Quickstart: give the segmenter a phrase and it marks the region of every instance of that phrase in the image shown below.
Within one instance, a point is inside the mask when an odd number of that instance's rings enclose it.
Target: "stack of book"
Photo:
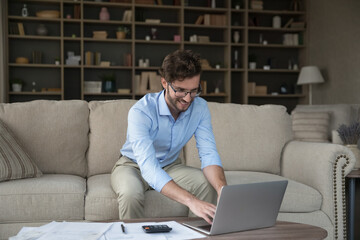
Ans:
[[[33,51],[32,54],[32,60],[33,64],[41,64],[42,62],[42,52],[40,51]]]
[[[295,46],[299,45],[299,34],[284,34],[283,37],[283,44],[286,45]]]
[[[204,25],[209,25],[222,26],[226,25],[226,15],[214,14],[205,14],[204,17]]]
[[[251,9],[258,10],[263,10],[263,1],[259,0],[251,0]]]

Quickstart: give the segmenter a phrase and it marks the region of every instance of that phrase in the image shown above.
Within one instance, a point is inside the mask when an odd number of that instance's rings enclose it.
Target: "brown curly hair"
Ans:
[[[199,75],[201,71],[200,55],[190,50],[178,50],[166,56],[159,71],[160,74],[166,81],[171,83],[175,81],[175,80],[182,81],[186,78],[190,78]]]

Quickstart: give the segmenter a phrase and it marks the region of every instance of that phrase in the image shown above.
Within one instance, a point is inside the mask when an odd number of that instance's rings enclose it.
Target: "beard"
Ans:
[[[166,94],[165,95],[167,99],[171,109],[171,111],[175,111],[173,112],[180,114],[181,112],[185,112],[190,106],[194,99],[195,98],[191,98],[191,99],[189,102],[184,100],[184,98],[171,97],[169,91],[169,85],[166,90]]]

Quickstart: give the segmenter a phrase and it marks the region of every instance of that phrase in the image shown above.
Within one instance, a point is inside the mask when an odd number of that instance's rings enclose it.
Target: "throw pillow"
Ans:
[[[328,135],[328,131],[330,123],[330,112],[298,112],[294,111],[292,114],[292,125],[294,136],[296,140],[313,142],[329,142]]]
[[[25,178],[38,177],[42,175],[42,173],[32,160],[30,158],[28,154],[21,148],[19,144],[4,123],[0,119],[0,182],[10,180]]]

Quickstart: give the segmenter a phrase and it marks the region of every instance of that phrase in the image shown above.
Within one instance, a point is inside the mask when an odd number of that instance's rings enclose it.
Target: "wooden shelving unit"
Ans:
[[[272,103],[283,104],[291,110],[297,103],[305,100],[307,96],[301,88],[295,86],[298,70],[288,69],[287,63],[290,58],[298,65],[298,69],[305,64],[306,28],[272,28],[272,17],[279,16],[283,19],[282,26],[292,17],[295,21],[306,21],[306,10],[294,11],[287,9],[291,1],[276,1],[264,0],[264,10],[251,10],[251,0],[240,0],[240,9],[235,9],[235,1],[224,1],[216,0],[216,8],[209,7],[207,0],[191,1],[181,1],[179,5],[174,5],[174,0],[163,0],[161,5],[156,5],[154,0],[148,2],[152,4],[138,4],[136,0],[128,2],[115,1],[99,2],[80,0],[75,1],[71,0],[7,0],[8,15],[5,16],[8,27],[6,37],[8,48],[7,56],[8,102],[25,101],[36,99],[72,99],[99,100],[128,98],[139,99],[144,95],[136,91],[136,75],[140,75],[143,71],[158,71],[163,58],[169,53],[177,49],[191,49],[201,54],[210,64],[212,68],[203,70],[202,80],[207,81],[207,92],[201,96],[210,101],[258,104]],[[84,88],[84,81],[101,81],[99,75],[116,73],[116,88],[127,88],[132,90],[130,94],[110,93],[85,93]],[[208,14],[213,15],[224,15],[226,20],[225,24],[210,25],[194,24],[199,16]],[[94,65],[85,65],[85,51],[100,52],[102,60],[111,62],[109,67]],[[30,59],[32,50],[42,51],[43,55],[42,64],[15,64],[16,57],[24,56]],[[283,34],[301,34],[302,43],[294,45],[284,45],[281,41]],[[254,82],[258,85],[267,85],[268,93],[264,95],[248,93],[248,82]],[[44,18],[36,17],[36,12],[42,10],[58,10],[61,18]],[[25,82],[22,92],[12,92],[10,82],[11,78],[22,78]],[[65,65],[69,50],[81,57],[80,65]],[[119,25],[128,27],[131,31],[125,39],[117,39],[115,32]],[[26,35],[10,34],[11,24],[23,23]],[[257,68],[253,70],[248,69],[248,57],[251,53],[258,55]],[[287,94],[272,95],[285,82],[294,89]],[[104,6],[110,11],[110,21],[99,20],[99,12]],[[47,36],[37,36],[36,29],[39,24],[43,24],[49,29]],[[108,35],[107,39],[93,39],[92,31],[107,31]],[[210,42],[194,42],[189,39],[193,35],[210,37]],[[156,40],[144,40],[152,28],[157,28],[158,36]],[[61,88],[61,93],[40,92],[41,88]],[[150,67],[140,67],[138,63],[140,58],[150,60]],[[131,21],[122,21],[125,10],[132,10]],[[27,4],[29,13],[27,17],[20,16],[22,5]],[[132,54],[131,66],[125,66],[124,54]],[[268,59],[274,60],[270,70],[263,70],[262,66],[267,64]],[[80,19],[74,19],[74,6],[78,6],[80,13]],[[234,42],[233,35],[236,30],[240,35],[240,42]],[[238,67],[234,65],[234,51],[238,51]],[[161,23],[147,23],[145,19],[160,19]],[[265,44],[258,41],[260,35],[269,42]],[[54,65],[55,58],[60,58],[60,65]],[[174,35],[180,35],[180,41],[174,41]],[[253,20],[259,21],[256,26],[250,26]],[[32,82],[36,82],[36,93],[32,88]],[[219,87],[220,93],[214,93],[215,87]],[[214,68],[217,64],[221,65],[219,69]],[[72,18],[66,18],[70,14]]]

